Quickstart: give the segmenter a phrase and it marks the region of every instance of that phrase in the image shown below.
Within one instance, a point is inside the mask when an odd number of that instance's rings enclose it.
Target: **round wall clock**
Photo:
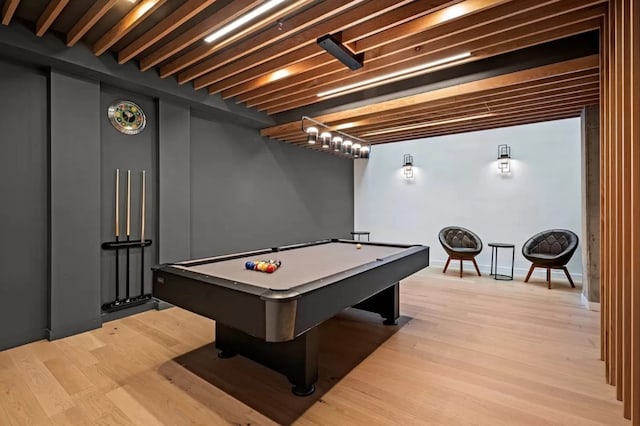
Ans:
[[[118,100],[110,105],[108,109],[108,117],[113,126],[119,131],[123,133],[132,135],[140,133],[145,128],[146,122],[146,117],[142,109],[138,105],[133,102],[124,100]]]

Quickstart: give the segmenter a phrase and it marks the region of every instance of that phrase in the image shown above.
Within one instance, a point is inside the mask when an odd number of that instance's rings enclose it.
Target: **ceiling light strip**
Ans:
[[[246,14],[242,16],[216,31],[204,38],[204,42],[210,43],[221,38],[261,15],[272,9],[286,0],[270,0]]]
[[[363,86],[367,86],[382,81],[390,79],[419,71],[421,71],[441,65],[451,62],[469,57],[472,53],[466,52],[460,54],[451,56],[438,60],[430,62],[380,76],[364,80],[351,84],[328,90],[317,94],[318,97],[324,97],[345,91],[351,90]]]

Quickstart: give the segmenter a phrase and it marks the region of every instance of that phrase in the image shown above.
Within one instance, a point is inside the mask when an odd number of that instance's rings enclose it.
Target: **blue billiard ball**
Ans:
[[[250,261],[247,261],[245,264],[246,269],[254,269],[254,262]]]

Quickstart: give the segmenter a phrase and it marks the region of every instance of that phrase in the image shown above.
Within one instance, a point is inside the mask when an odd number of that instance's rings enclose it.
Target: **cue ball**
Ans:
[[[357,245],[356,243],[356,248],[359,249],[363,248],[362,247],[362,246],[359,242]]]

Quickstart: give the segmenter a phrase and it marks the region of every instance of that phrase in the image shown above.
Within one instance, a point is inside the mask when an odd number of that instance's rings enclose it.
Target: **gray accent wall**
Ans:
[[[191,258],[190,235],[191,231],[190,202],[190,107],[159,100],[159,137],[158,141],[159,183],[159,227],[158,231],[159,241],[159,262],[162,263],[187,259]]]
[[[47,182],[48,164],[47,76],[36,69],[0,61],[0,161],[0,233],[2,240],[0,247],[0,344],[0,350],[46,337],[48,317],[48,186]]]
[[[154,100],[142,95],[107,86],[102,88],[99,110],[100,114],[101,166],[101,222],[100,233],[102,242],[115,241],[115,177],[116,169],[120,169],[120,240],[126,240],[126,218],[127,170],[131,170],[130,213],[130,240],[140,240],[141,222],[142,171],[146,170],[146,192],[145,239],[152,239],[152,245],[144,249],[144,267],[141,263],[141,251],[138,247],[129,250],[129,266],[130,296],[137,296],[151,292],[150,267],[157,262],[157,250],[155,210],[156,196],[156,168],[157,114]],[[135,135],[123,134],[113,127],[107,117],[107,110],[113,102],[123,99],[133,101],[144,110],[147,120],[146,128],[140,133]],[[107,303],[115,300],[116,292],[115,281],[115,250],[101,250],[101,269],[102,303]],[[119,284],[120,298],[126,294],[127,269],[126,264],[126,250],[119,250],[120,264]],[[144,271],[144,286],[141,286],[141,267]]]
[[[126,170],[131,170],[130,240],[140,239],[141,215],[141,171],[146,170],[145,238],[154,241],[145,251],[143,265],[139,248],[130,248],[129,263],[130,297],[151,292],[151,266],[159,263],[334,237],[349,238],[353,225],[353,161],[260,137],[259,128],[274,122],[263,114],[200,92],[186,96],[184,87],[170,87],[165,79],[157,90],[150,87],[160,83],[156,75],[136,71],[132,84],[133,69],[118,67],[109,55],[96,59],[85,46],[69,49],[48,36],[40,40],[19,26],[15,29],[0,26],[0,213],[0,269],[0,350],[48,337],[52,340],[101,326],[103,322],[159,306],[155,301],[115,312],[102,311],[102,305],[116,299],[116,252],[102,249],[102,243],[115,240],[115,170],[120,168],[120,240],[126,239]],[[108,105],[119,99],[132,100],[143,108],[147,117],[147,128],[139,135],[126,135],[116,131],[107,118]],[[126,298],[126,250],[119,250],[118,298]]]
[[[349,238],[353,225],[353,161],[346,159],[263,138],[253,130],[192,115],[191,123],[191,254],[194,258],[334,237]]]
[[[50,106],[51,168],[50,178],[51,188],[51,206],[50,339],[58,338],[99,327],[101,323],[100,294],[100,135],[97,131],[100,125],[100,82],[84,80],[51,71],[50,82],[51,102]]]

